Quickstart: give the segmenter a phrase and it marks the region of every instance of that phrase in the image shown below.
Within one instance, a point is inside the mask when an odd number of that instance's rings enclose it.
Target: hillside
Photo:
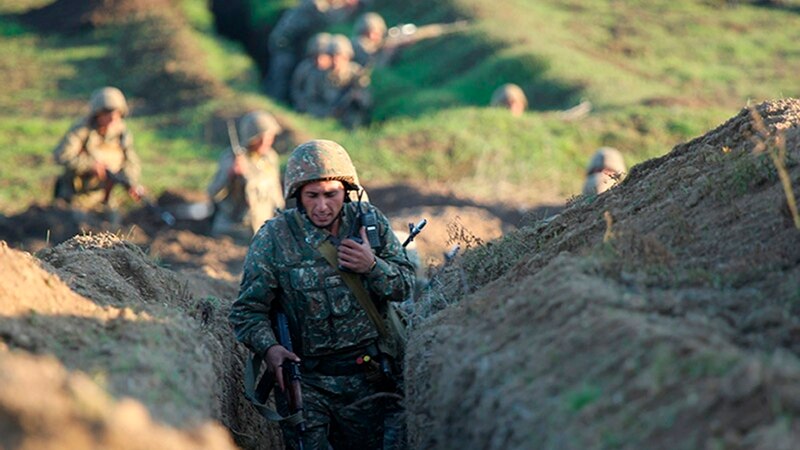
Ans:
[[[469,21],[468,31],[406,48],[390,67],[374,71],[375,112],[370,126],[350,131],[333,122],[298,114],[260,94],[263,38],[292,1],[24,0],[0,5],[0,146],[5,163],[0,169],[0,418],[0,448],[276,448],[281,437],[247,405],[241,390],[244,349],[235,343],[225,317],[237,290],[247,241],[208,237],[209,221],[181,220],[169,227],[142,204],[126,203],[115,220],[49,203],[56,168],[49,152],[73,121],[85,114],[88,93],[99,85],[117,84],[131,99],[130,119],[151,200],[164,209],[206,200],[204,191],[227,140],[225,122],[257,107],[274,112],[286,130],[275,144],[283,161],[294,146],[315,136],[338,140],[350,151],[373,203],[386,212],[397,230],[425,216],[430,223],[416,241],[426,267],[426,287],[407,309],[412,332],[406,359],[408,422],[412,448],[791,448],[798,439],[800,256],[800,104],[799,69],[800,9],[792,2],[679,0],[650,2],[522,0],[371,1],[389,24]],[[588,156],[600,145],[619,147],[631,168],[626,180],[603,195],[578,196]],[[520,118],[486,107],[492,89],[503,82],[519,82],[531,99],[531,109]],[[590,114],[569,120],[561,113],[584,100],[592,104]],[[445,267],[442,254],[457,243],[463,251]],[[219,37],[225,19],[235,32]],[[349,21],[333,29],[348,34]]]

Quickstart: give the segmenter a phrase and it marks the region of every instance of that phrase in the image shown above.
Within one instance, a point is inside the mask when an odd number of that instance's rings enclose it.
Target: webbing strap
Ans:
[[[378,332],[382,338],[387,339],[389,335],[382,317],[371,300],[369,294],[363,285],[359,276],[354,273],[341,271],[338,267],[338,261],[337,250],[330,242],[326,240],[317,248],[319,252],[337,272],[343,279],[366,312],[369,318],[376,327]],[[295,210],[294,215],[295,224],[297,225],[299,233],[303,233],[304,228],[299,211]]]
[[[295,426],[305,421],[301,411],[286,417],[282,416],[276,411],[272,409],[264,403],[275,385],[275,381],[269,373],[264,373],[260,381],[256,384],[263,358],[252,352],[252,357],[248,359],[246,364],[244,384],[246,397],[263,417],[269,421],[276,422],[285,422],[290,425]]]
[[[324,241],[318,248],[323,257],[330,263],[342,277],[359,302],[366,312],[370,319],[376,327],[381,337],[388,338],[388,332],[382,317],[374,304],[371,300],[367,291],[357,274],[350,272],[344,272],[338,269],[337,249],[328,241]]]

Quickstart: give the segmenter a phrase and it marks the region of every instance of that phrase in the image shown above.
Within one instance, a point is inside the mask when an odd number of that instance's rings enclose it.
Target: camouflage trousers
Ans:
[[[383,449],[398,449],[405,448],[402,440],[405,434],[401,432],[402,411],[398,400],[395,395],[383,392],[379,385],[370,382],[365,374],[338,376],[328,376],[312,372],[303,374],[302,384],[306,423],[306,430],[302,438],[304,449],[308,450]],[[298,449],[298,433],[292,426],[282,426],[283,435],[286,449]],[[278,411],[285,416],[288,411],[285,396],[276,394]],[[389,425],[387,431],[385,424]]]

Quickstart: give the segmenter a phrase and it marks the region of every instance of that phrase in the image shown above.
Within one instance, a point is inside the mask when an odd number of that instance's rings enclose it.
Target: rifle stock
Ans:
[[[154,214],[167,225],[171,227],[175,225],[176,221],[175,217],[169,212],[158,206],[149,199],[140,195],[139,200],[145,207],[150,212]],[[107,176],[111,184],[107,189],[106,196],[106,201],[113,185],[119,185],[128,190],[134,187],[129,178],[122,171],[118,172],[107,171]]]
[[[287,387],[286,392],[287,399],[289,406],[289,412],[293,415],[300,412],[301,417],[304,409],[302,395],[300,364],[294,361],[285,360],[282,365],[284,383]],[[285,313],[278,311],[276,314],[276,323],[279,343],[289,351],[294,353],[289,329],[288,320]],[[303,435],[305,431],[305,423],[302,419],[296,426],[298,445],[298,449],[303,450]]]

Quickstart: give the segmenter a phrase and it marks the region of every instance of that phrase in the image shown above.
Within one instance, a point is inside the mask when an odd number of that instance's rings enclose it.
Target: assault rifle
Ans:
[[[171,227],[175,225],[176,221],[174,215],[160,207],[144,196],[142,192],[138,192],[139,200],[145,207],[147,211],[155,215],[168,226]],[[127,175],[121,171],[117,172],[107,171],[106,175],[109,183],[106,189],[106,197],[103,201],[107,201],[111,190],[114,185],[119,185],[128,190],[134,187]]]
[[[379,67],[383,66],[389,63],[397,50],[404,47],[415,44],[420,41],[438,37],[455,33],[465,30],[468,26],[468,22],[464,20],[460,20],[452,23],[438,23],[419,26],[410,23],[404,24],[399,24],[393,27],[389,28],[382,48],[375,58],[375,65]]]
[[[298,449],[303,450],[303,435],[306,429],[305,422],[302,418],[304,409],[302,395],[300,366],[298,362],[293,361],[286,359],[282,365],[284,385],[286,388],[285,394],[288,401],[290,415],[296,415],[301,418],[295,425],[297,433]],[[289,352],[294,352],[291,340],[287,316],[284,312],[278,311],[275,316],[278,335],[279,344],[286,348]]]
[[[237,132],[236,132],[233,120],[227,120],[227,129],[232,151],[234,154],[234,156],[239,156],[245,154],[245,149],[240,145]]]

